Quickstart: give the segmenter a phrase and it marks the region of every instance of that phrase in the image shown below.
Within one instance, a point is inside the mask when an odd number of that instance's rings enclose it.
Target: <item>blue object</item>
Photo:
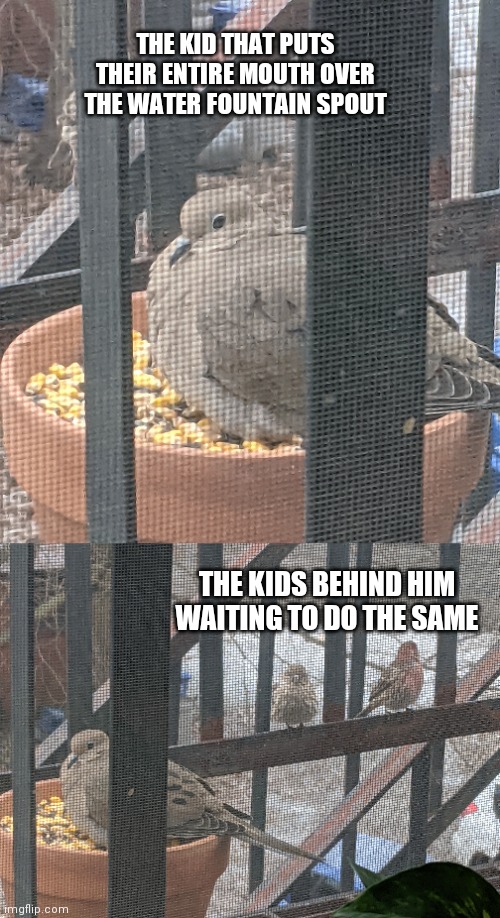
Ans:
[[[39,712],[35,726],[35,738],[36,742],[41,742],[45,739],[61,725],[65,719],[65,715],[63,710],[57,707],[42,707]]]
[[[392,841],[379,837],[357,833],[355,862],[360,866],[364,867],[375,873],[383,873],[386,864],[400,851],[402,846]],[[336,890],[340,890],[342,849],[342,840],[325,855],[326,864],[317,864],[311,871],[312,875],[325,877]],[[354,877],[354,892],[361,892],[365,887],[355,872]],[[292,900],[289,896],[280,902],[278,906],[284,906]],[[428,855],[427,862],[431,862],[435,859]]]
[[[186,697],[188,693],[189,683],[192,677],[190,673],[186,672],[181,672],[180,693],[180,697]]]
[[[496,414],[492,414],[491,433],[492,453],[491,460],[491,488],[493,497],[500,489],[500,419]],[[500,338],[496,338],[494,342],[494,353],[500,357]]]
[[[249,0],[219,0],[210,9],[212,16],[212,28],[215,33],[220,32],[228,22],[249,5]]]
[[[358,833],[356,843],[355,863],[376,873],[383,872],[385,866],[400,850],[402,846],[390,840],[384,838]],[[335,886],[340,887],[342,848],[342,840],[326,855],[327,864],[317,864],[311,872],[316,875],[321,875],[331,880]],[[354,891],[359,892],[363,890],[364,886],[356,873],[354,879]],[[427,855],[427,863],[434,859]]]
[[[0,101],[0,113],[4,115],[11,124],[18,128],[34,132],[38,132],[41,128],[43,123],[48,87],[47,81],[32,77],[26,77],[20,74],[9,73],[4,76]]]

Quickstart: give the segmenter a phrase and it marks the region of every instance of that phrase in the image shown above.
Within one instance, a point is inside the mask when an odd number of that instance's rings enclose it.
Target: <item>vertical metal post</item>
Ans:
[[[314,0],[312,11],[313,31],[335,33],[336,52],[346,61],[370,60],[375,65],[376,90],[388,92],[383,116],[313,115],[311,126],[307,285],[307,369],[308,385],[306,541],[420,541],[422,534],[422,455],[425,384],[427,263],[433,0],[418,3],[354,0],[348,3]]]
[[[345,718],[346,698],[346,631],[326,632],[324,636],[325,642],[323,693],[323,722],[332,722]],[[344,570],[349,568],[349,553],[350,547],[348,543],[338,545],[330,543],[327,548],[327,569]]]
[[[475,108],[472,188],[473,194],[499,188],[500,148],[500,7],[496,0],[481,0],[479,7],[478,37],[476,63]],[[467,307],[465,329],[467,335],[480,344],[493,348],[495,328],[496,265],[469,269],[467,276]],[[491,474],[489,464],[491,451],[488,451],[488,460],[483,477],[475,491],[468,500],[464,524],[471,520],[480,510],[490,496]]]
[[[451,195],[451,133],[450,110],[450,17],[449,0],[435,0],[433,14],[432,77],[431,121],[430,200],[450,199]]]
[[[275,640],[275,632],[266,632],[259,635],[259,652],[256,703],[255,708],[255,733],[268,732],[270,728],[273,682],[273,667]],[[264,831],[266,822],[268,778],[268,768],[254,770],[252,778],[251,814],[256,825]],[[249,860],[249,893],[253,892],[262,881],[264,876],[264,849],[256,846],[251,846]]]
[[[307,225],[307,203],[308,183],[310,119],[306,117],[297,117],[295,121],[294,171],[293,212],[292,219],[294,228]]]
[[[145,118],[145,163],[150,237],[153,251],[158,252],[177,235],[179,228],[179,212],[185,200],[195,193],[195,156],[193,152],[193,137],[202,129],[199,118],[172,115],[167,118]],[[191,30],[191,0],[147,0],[144,12],[144,29],[149,32],[170,30],[177,32]],[[161,70],[162,60],[177,60],[175,56],[167,58],[152,56],[150,60],[154,61]],[[158,92],[165,88],[161,85],[157,85]]]
[[[91,547],[87,544],[66,544],[64,548],[65,554],[66,620],[67,631],[66,635],[67,649],[67,714],[70,738],[76,733],[91,726],[92,714],[92,591],[91,564]]]
[[[200,680],[200,739],[206,740],[222,738],[224,721],[224,690],[223,667],[223,633],[200,633],[199,650]],[[223,566],[223,544],[199,544],[198,549],[198,569],[222,570]]]
[[[36,815],[34,765],[34,557],[34,545],[25,544],[10,546],[10,590],[11,612],[10,633],[11,663],[12,725],[12,761],[14,890],[15,906],[19,914],[24,914],[27,905],[34,909],[37,905],[36,840]]]
[[[118,117],[86,116],[82,91],[110,90],[114,87],[97,86],[95,62],[127,58],[127,0],[102,0],[98,3],[76,0],[76,59],[75,80],[78,114],[78,174],[80,194],[80,236],[86,414],[86,490],[89,539],[96,542],[127,542],[135,539],[134,419],[132,393],[132,325],[130,263],[133,245],[128,182],[129,160],[128,119],[126,115]]]
[[[352,717],[362,709],[365,676],[367,636],[365,628],[359,625],[353,634],[352,645],[351,672],[351,678],[349,700],[349,717]],[[351,864],[356,862],[357,825],[353,825],[345,834],[342,843],[341,879],[340,883],[342,891],[347,891],[353,888],[354,876]],[[344,791],[346,796],[355,788],[359,781],[361,756],[357,754],[346,755],[345,764]],[[370,569],[372,565],[373,545],[369,543],[360,543],[357,547],[356,569]],[[359,608],[364,600],[360,599],[356,604]]]
[[[140,915],[144,918],[161,918],[165,913],[165,848],[168,735],[168,664],[172,563],[172,545],[115,545],[112,562],[111,668],[111,741],[109,867],[109,896],[108,913],[111,918],[124,918],[129,915]]]
[[[411,774],[410,807],[409,842],[406,868],[417,866],[425,863],[427,847],[427,825],[429,809],[429,797],[431,770],[431,751],[428,747],[417,759],[412,766]]]
[[[457,632],[445,632],[437,634],[436,672],[434,705],[454,704],[456,698],[457,668]],[[441,805],[444,767],[445,747],[445,740],[439,740],[432,744],[429,798],[429,810],[432,815]],[[440,548],[440,569],[455,570],[455,576],[456,592],[454,597],[448,597],[447,601],[453,603],[459,601],[459,581],[461,548],[460,544],[442,544]]]

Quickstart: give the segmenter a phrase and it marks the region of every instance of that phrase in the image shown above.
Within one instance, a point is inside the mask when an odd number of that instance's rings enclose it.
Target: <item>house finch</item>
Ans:
[[[400,646],[395,658],[382,672],[380,679],[371,691],[369,702],[355,717],[363,717],[380,707],[385,706],[386,710],[393,711],[401,710],[415,704],[422,690],[424,679],[424,674],[416,643],[412,641],[406,641]]]
[[[272,719],[281,723],[285,723],[287,727],[297,727],[309,722],[313,719],[317,712],[317,696],[306,669],[302,664],[293,664],[288,667],[283,674],[280,681],[274,688],[272,711]]]
[[[279,222],[241,191],[233,188],[203,190],[187,201],[180,214],[182,235],[159,254],[151,268],[147,294],[149,331],[153,360],[191,407],[212,419],[227,433],[247,440],[262,439],[277,442],[293,435],[304,436],[306,427],[305,318],[306,310],[307,238],[303,227],[293,230],[284,218]],[[442,304],[428,296],[427,309],[426,416],[429,420],[455,410],[500,410],[500,360],[492,352],[466,338]],[[334,387],[348,386],[348,380],[338,378]]]
[[[186,768],[169,761],[167,788],[167,817],[166,838],[193,839],[215,835],[230,835],[246,842],[315,861],[323,860],[300,848],[261,831],[252,824],[250,816],[219,800],[208,782]],[[71,753],[63,763],[60,772],[62,795],[66,811],[78,829],[92,838],[98,846],[107,847],[109,775],[109,740],[104,732],[97,730],[85,730],[75,735],[71,742]]]

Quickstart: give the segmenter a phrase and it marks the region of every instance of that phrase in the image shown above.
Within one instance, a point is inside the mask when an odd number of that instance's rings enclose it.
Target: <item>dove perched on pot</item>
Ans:
[[[200,192],[186,202],[180,216],[182,235],[161,253],[152,266],[148,288],[149,337],[154,361],[191,406],[216,422],[225,432],[244,439],[280,440],[305,433],[305,393],[306,234],[303,228],[296,230],[269,217],[243,190],[228,187]],[[456,410],[500,410],[500,361],[492,352],[466,338],[442,304],[428,296],[427,313],[426,418],[432,419]]]
[[[181,211],[182,235],[160,254],[152,266],[147,293],[149,334],[153,358],[175,388],[194,410],[199,410],[228,432],[246,439],[282,439],[293,434],[305,411],[304,348],[306,240],[303,234],[277,222],[256,205],[248,195],[237,189],[203,191],[188,200]]]
[[[304,850],[261,831],[252,824],[250,816],[219,800],[209,782],[184,767],[169,761],[167,787],[167,815],[166,838],[195,839],[212,835],[229,835],[246,842],[315,861],[323,860]],[[71,742],[71,753],[63,763],[60,772],[62,795],[65,808],[77,828],[86,834],[102,847],[107,847],[109,776],[109,741],[106,734],[98,730],[85,730],[75,735]]]
[[[381,676],[371,692],[368,704],[355,717],[362,717],[383,706],[389,711],[399,711],[415,704],[422,690],[424,679],[424,673],[416,643],[412,641],[405,641],[399,648],[395,658],[382,672]]]
[[[272,717],[275,721],[286,724],[287,727],[299,727],[311,721],[317,713],[317,696],[306,668],[300,664],[291,664],[284,672],[280,680],[274,689],[272,711]]]

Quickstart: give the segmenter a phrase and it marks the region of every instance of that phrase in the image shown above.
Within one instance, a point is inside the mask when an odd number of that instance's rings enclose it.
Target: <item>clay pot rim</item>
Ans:
[[[31,396],[27,395],[19,382],[12,381],[17,375],[14,368],[18,365],[18,351],[26,347],[26,340],[32,347],[32,342],[47,335],[46,328],[82,311],[82,305],[76,305],[49,316],[31,325],[13,340],[6,350],[1,361],[1,379],[6,397],[18,408],[18,417],[35,427],[42,423],[52,436],[62,435],[62,428],[66,430],[66,436],[76,449],[85,449],[85,428],[77,427],[65,420],[51,415],[34,403]],[[213,453],[192,447],[149,443],[135,441],[135,454],[146,456],[167,451],[182,456],[186,462],[199,462],[201,457],[205,460],[224,463],[228,460],[245,461],[254,461],[271,460],[275,462],[289,463],[291,459],[305,456],[305,452],[302,448],[283,454],[277,454],[272,451],[255,453],[243,450],[229,453]],[[133,293],[132,301],[140,302],[145,292]],[[39,372],[45,372],[41,367]]]
[[[74,849],[60,845],[40,845],[36,838],[36,847],[38,851],[42,850],[45,852],[62,852],[65,856],[80,857],[83,855],[90,855],[108,858],[108,849]],[[166,848],[170,859],[172,855],[176,856],[180,852],[186,852],[203,845],[211,844],[219,839],[220,836],[214,835],[202,837],[183,844]],[[48,793],[55,783],[59,783],[59,778],[53,779],[45,779],[35,782],[35,794],[38,787],[41,790],[46,789]],[[0,793],[0,809],[2,809],[2,804],[13,798],[13,790],[11,789]],[[6,830],[0,826],[1,838],[8,839],[13,843],[13,833]],[[12,815],[12,806],[9,814],[2,815]]]

